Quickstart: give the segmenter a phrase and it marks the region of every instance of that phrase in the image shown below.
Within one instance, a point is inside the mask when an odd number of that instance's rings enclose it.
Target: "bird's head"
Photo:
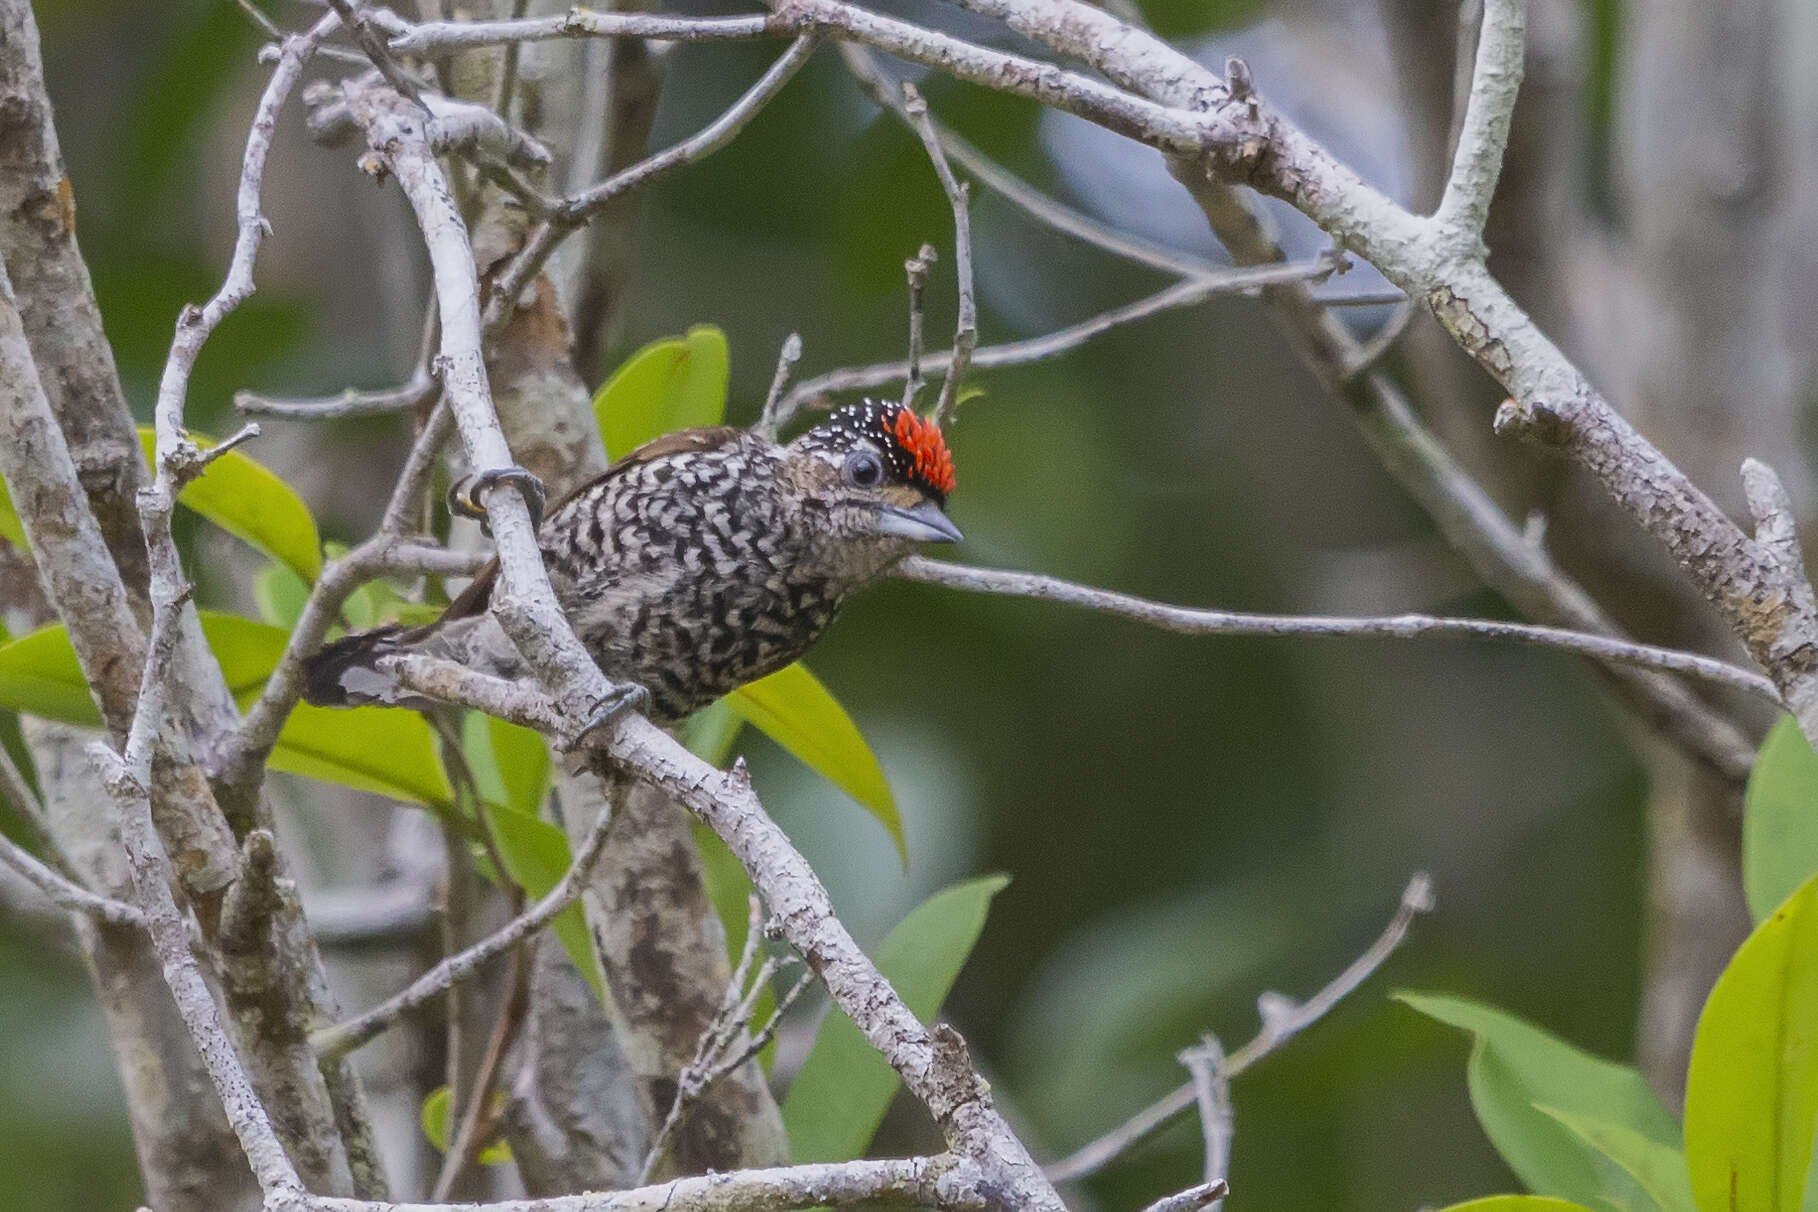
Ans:
[[[954,485],[953,462],[938,425],[897,404],[866,402],[841,408],[788,444],[787,464],[812,529],[847,554],[842,558],[868,567],[868,576],[922,542],[958,542],[962,536],[942,509]]]

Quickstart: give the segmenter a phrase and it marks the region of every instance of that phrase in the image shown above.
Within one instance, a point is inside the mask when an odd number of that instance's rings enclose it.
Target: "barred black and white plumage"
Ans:
[[[636,450],[552,509],[538,534],[554,591],[578,636],[609,679],[645,688],[653,720],[672,723],[738,686],[786,666],[814,644],[847,598],[920,542],[958,540],[942,509],[953,482],[951,459],[935,426],[898,406],[866,403],[841,410],[785,446],[735,428],[686,429]],[[496,565],[489,565],[438,621],[420,628],[389,627],[344,638],[328,645],[306,664],[306,700],[323,706],[375,703],[422,705],[376,666],[382,656],[411,651],[443,656],[499,676],[522,676],[520,658],[487,608]]]

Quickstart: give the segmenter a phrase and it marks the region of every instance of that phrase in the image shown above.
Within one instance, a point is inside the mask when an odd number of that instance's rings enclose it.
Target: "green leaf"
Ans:
[[[828,1014],[786,1097],[782,1110],[794,1161],[799,1163],[849,1161],[864,1154],[898,1087],[898,1077],[843,1013]],[[924,1023],[935,1016],[982,931],[991,900],[1008,882],[1008,876],[981,877],[940,891],[916,908],[889,934],[876,955],[877,966],[911,1010]]]
[[[287,631],[293,630],[300,618],[311,589],[294,570],[281,563],[273,562],[262,569],[255,575],[253,583],[254,598],[262,620]]]
[[[12,504],[7,485],[3,477],[0,477],[0,538],[11,544],[21,551],[29,550],[22,522]]]
[[[384,707],[326,708],[299,703],[286,722],[269,761],[271,768],[406,801],[438,807],[451,806],[454,795],[441,765],[434,734],[418,714]]]
[[[852,796],[885,826],[903,861],[907,862],[906,842],[897,806],[878,761],[851,718],[828,690],[799,662],[733,691],[725,698],[732,711],[760,729],[790,753]]]
[[[1597,1206],[1648,1207],[1647,1197],[1634,1180],[1604,1159],[1601,1153],[1536,1104],[1542,1104],[1591,1120],[1618,1125],[1669,1148],[1677,1144],[1680,1129],[1635,1069],[1597,1058],[1512,1015],[1468,1000],[1402,991],[1394,995],[1416,1010],[1477,1037],[1466,1073],[1473,1107],[1487,1136],[1518,1177],[1534,1192]]]
[[[542,736],[535,731],[488,716],[483,716],[493,754],[504,789],[506,803],[517,812],[538,817],[550,782],[551,764],[548,748]]]
[[[660,435],[683,428],[717,425],[723,420],[729,379],[729,350],[724,332],[713,325],[693,326],[684,337],[658,340],[635,352],[611,377],[594,397],[595,416],[610,458],[619,458]]]
[[[63,624],[55,624],[38,629],[0,646],[0,708],[85,727],[99,727],[102,721],[92,699]]]
[[[273,768],[418,803],[447,807],[453,794],[440,763],[432,733],[418,714],[381,708],[327,709],[301,704],[290,714],[269,762]],[[0,647],[0,707],[87,727],[101,726],[62,624],[43,628]],[[236,616],[204,611],[200,613],[201,627],[231,692],[242,707],[256,696],[285,648],[288,634],[280,628]]]
[[[1542,1106],[1541,1110],[1563,1123],[1576,1135],[1630,1175],[1663,1212],[1695,1212],[1685,1156],[1681,1149],[1652,1140],[1627,1127],[1572,1115],[1552,1107]]]
[[[1802,1205],[1818,1121],[1818,876],[1806,882],[1748,937],[1708,997],[1696,1031],[1687,1082],[1685,1142],[1693,1192],[1702,1212],[1791,1212]]]
[[[320,574],[323,562],[322,547],[315,519],[303,501],[280,477],[239,450],[232,450],[212,461],[199,477],[181,489],[178,502],[296,572],[304,581],[312,583]],[[140,438],[148,460],[153,459],[156,441],[153,427],[140,427]],[[213,441],[193,433],[188,436],[204,450],[214,445]]]
[[[538,817],[497,805],[487,804],[487,820],[510,879],[521,887],[532,902],[540,899],[553,889],[571,865],[572,856],[568,838],[561,828]],[[550,926],[575,967],[601,997],[605,998],[605,981],[594,952],[581,904],[577,900],[554,918]]]
[[[437,1150],[445,1154],[449,1147],[449,1106],[451,1095],[449,1087],[443,1084],[425,1099],[421,1109],[420,1120],[424,1135]],[[495,1165],[510,1161],[512,1157],[508,1142],[500,1138],[484,1147],[477,1156],[477,1161],[484,1165]],[[494,1091],[494,1102],[503,1100],[503,1092]]]
[[[1530,1195],[1500,1195],[1477,1199],[1449,1206],[1440,1212],[1591,1212],[1582,1205],[1558,1198]]]
[[[730,756],[734,745],[745,721],[735,713],[725,699],[721,698],[691,715],[683,724],[680,731],[681,740],[690,751],[714,767],[723,767]]]
[[[1758,923],[1766,919],[1807,879],[1818,872],[1818,759],[1792,716],[1782,716],[1764,740],[1748,780],[1743,828],[1743,882],[1752,917]]]

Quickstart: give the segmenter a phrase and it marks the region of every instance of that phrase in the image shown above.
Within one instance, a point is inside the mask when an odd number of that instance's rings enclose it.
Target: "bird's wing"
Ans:
[[[732,425],[684,429],[665,434],[635,449],[616,461],[598,476],[576,487],[549,507],[546,516],[552,518],[571,502],[603,485],[625,469],[676,454],[705,452],[718,449],[740,438],[746,432]],[[483,614],[488,609],[490,596],[499,574],[498,560],[494,558],[481,569],[467,588],[449,604],[436,623]]]

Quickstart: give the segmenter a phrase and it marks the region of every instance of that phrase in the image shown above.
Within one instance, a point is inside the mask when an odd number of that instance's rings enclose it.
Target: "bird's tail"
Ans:
[[[304,700],[317,706],[342,707],[370,704],[424,706],[428,702],[399,686],[394,677],[377,666],[381,658],[411,651],[429,629],[392,624],[369,631],[347,635],[331,642],[304,661]]]

